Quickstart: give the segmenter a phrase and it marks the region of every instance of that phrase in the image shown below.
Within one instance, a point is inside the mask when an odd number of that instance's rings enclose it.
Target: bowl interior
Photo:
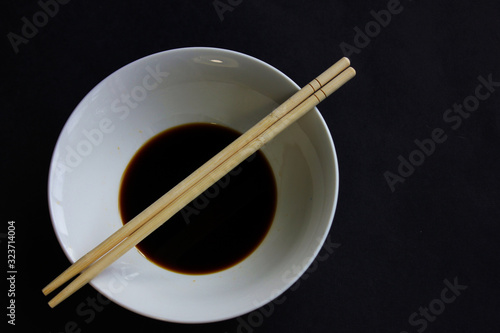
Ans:
[[[209,48],[188,48],[163,52],[140,59],[120,69],[98,84],[78,105],[63,128],[53,154],[49,178],[49,204],[55,232],[68,258],[73,262],[102,241],[122,225],[118,209],[118,193],[122,174],[131,158],[144,142],[161,131],[177,125],[194,122],[209,122],[222,124],[242,132],[247,130],[297,90],[297,86],[281,72],[254,58],[231,51]],[[278,189],[278,203],[275,218],[269,233],[257,250],[241,263],[221,272],[205,275],[185,275],[168,271],[153,264],[133,248],[92,281],[92,285],[109,299],[137,313],[163,320],[188,323],[216,321],[234,317],[251,311],[275,298],[295,282],[316,256],[330,228],[338,193],[338,170],[334,146],[327,128],[316,108],[280,134],[262,149],[273,169]]]

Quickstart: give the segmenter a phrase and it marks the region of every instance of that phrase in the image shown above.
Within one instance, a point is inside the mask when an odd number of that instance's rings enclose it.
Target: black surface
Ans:
[[[356,27],[375,29],[373,12],[387,9],[389,1],[264,1],[220,0],[234,5],[219,18],[213,1],[72,1],[60,7],[58,12],[15,50],[8,38],[10,32],[21,35],[25,17],[30,23],[42,7],[36,0],[2,2],[1,120],[2,196],[0,237],[2,253],[2,325],[8,321],[6,273],[8,220],[16,220],[16,327],[8,325],[9,331],[66,332],[106,332],[111,324],[115,332],[142,329],[173,332],[500,332],[499,246],[500,226],[500,157],[500,25],[497,1],[404,0],[396,7],[389,23],[372,33],[369,43],[356,37]],[[212,46],[235,50],[257,57],[282,71],[302,86],[342,56],[341,43],[356,44],[360,47],[350,56],[358,77],[319,106],[335,140],[340,166],[340,199],[329,240],[334,246],[325,251],[303,279],[275,303],[237,319],[205,325],[179,325],[145,318],[106,301],[89,285],[53,310],[48,307],[40,289],[69,264],[55,237],[48,212],[46,189],[49,161],[60,130],[76,105],[101,80],[129,62],[158,51],[190,46]],[[442,129],[441,141],[407,179],[392,190],[383,175],[387,171],[398,173],[399,158],[418,157],[416,140],[427,140],[437,128]],[[455,103],[472,102],[481,77],[498,83],[461,124],[443,119]],[[451,293],[449,283],[463,286]],[[488,91],[481,87],[478,92],[484,96]]]

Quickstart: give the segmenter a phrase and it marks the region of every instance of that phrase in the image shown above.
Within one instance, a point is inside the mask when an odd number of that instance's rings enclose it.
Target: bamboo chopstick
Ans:
[[[351,64],[349,59],[344,57],[337,62],[300,90],[277,108],[274,111],[245,133],[225,149],[215,156],[199,169],[193,177],[189,177],[178,186],[167,193],[138,215],[119,229],[100,244],[77,261],[44,288],[42,292],[47,295],[59,287],[77,274],[82,271],[143,225],[153,216],[163,209],[174,198],[178,195],[180,190],[195,183],[212,171],[214,167],[229,157],[231,153],[239,149],[252,140],[271,124],[291,110],[317,90],[336,76]]]
[[[313,93],[317,91],[320,87],[328,82],[349,66],[350,62],[348,58],[342,58],[336,63],[287,100],[277,108],[269,115],[262,120],[225,149],[215,156],[197,171],[196,178],[184,181],[179,185],[177,189],[181,189],[198,181],[207,174],[212,171],[214,167],[229,157],[230,153],[241,148],[261,133],[263,128],[266,128],[275,121],[294,108]],[[151,218],[164,208],[172,199],[178,195],[178,191],[173,190],[163,196],[137,216],[123,226],[92,250],[77,261],[50,283],[42,290],[45,295],[47,295],[59,287],[67,281],[83,270],[139,228]]]
[[[353,77],[356,73],[351,67],[344,71],[349,65],[348,58],[343,58],[290,98],[257,124],[197,170],[136,217],[126,224],[93,250],[84,256],[43,289],[44,295],[49,293],[86,268],[88,268],[49,302],[50,307],[54,307],[92,279],[115,260],[146,237],[186,205],[208,188],[288,126]]]

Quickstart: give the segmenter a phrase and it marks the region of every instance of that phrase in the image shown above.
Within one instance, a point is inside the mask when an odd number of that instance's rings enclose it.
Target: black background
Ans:
[[[8,331],[27,329],[39,332],[89,332],[149,330],[175,332],[484,332],[499,332],[500,288],[499,254],[500,190],[500,89],[499,85],[456,129],[442,118],[455,103],[472,102],[481,76],[500,83],[500,12],[496,1],[403,0],[388,24],[377,32],[373,13],[388,9],[388,1],[306,1],[220,0],[232,7],[220,17],[212,1],[72,1],[59,7],[58,13],[15,50],[7,35],[11,32],[22,36],[23,16],[33,23],[33,15],[42,10],[37,1],[2,1],[1,124],[1,220],[2,276],[6,276],[7,221],[16,220],[16,325]],[[315,263],[307,277],[285,293],[286,300],[237,319],[204,325],[183,325],[158,321],[137,315],[114,304],[97,305],[93,315],[77,315],[76,308],[99,294],[89,285],[52,310],[40,290],[69,264],[54,235],[48,211],[46,188],[51,155],[62,126],[81,99],[101,80],[124,65],[152,53],[181,47],[204,46],[227,48],[254,56],[279,69],[302,86],[342,56],[341,43],[359,47],[350,57],[358,76],[318,107],[332,132],[339,160],[340,190],[338,205],[329,240],[340,245],[323,261]],[[387,171],[397,174],[400,155],[406,159],[418,148],[414,141],[428,139],[435,128],[441,128],[447,136],[411,175],[392,192],[383,174]],[[443,309],[439,307],[446,281],[468,287]],[[7,286],[3,277],[1,321],[6,324]],[[367,24],[372,29],[370,41],[357,37],[356,27],[364,31]],[[431,305],[437,314],[424,316],[417,312]]]

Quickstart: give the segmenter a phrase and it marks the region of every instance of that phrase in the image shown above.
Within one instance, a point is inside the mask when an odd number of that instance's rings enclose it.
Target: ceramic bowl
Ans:
[[[207,122],[222,124],[243,133],[298,90],[298,86],[280,71],[253,57],[228,50],[196,47],[170,50],[145,57],[121,68],[106,78],[87,94],[72,113],[59,136],[51,162],[48,187],[49,206],[54,229],[61,246],[70,261],[74,262],[122,226],[118,205],[118,195],[122,174],[133,155],[149,138],[167,129],[184,123]],[[144,257],[134,247],[91,281],[92,286],[109,299],[134,312],[161,320],[184,323],[204,323],[233,318],[252,311],[275,299],[296,282],[312,262],[322,246],[330,229],[338,197],[338,166],[334,145],[326,125],[318,110],[314,109],[261,149],[272,167],[276,181],[278,196],[276,212],[271,228],[260,246],[242,262],[223,271],[204,275],[191,275],[176,273],[157,266]]]

